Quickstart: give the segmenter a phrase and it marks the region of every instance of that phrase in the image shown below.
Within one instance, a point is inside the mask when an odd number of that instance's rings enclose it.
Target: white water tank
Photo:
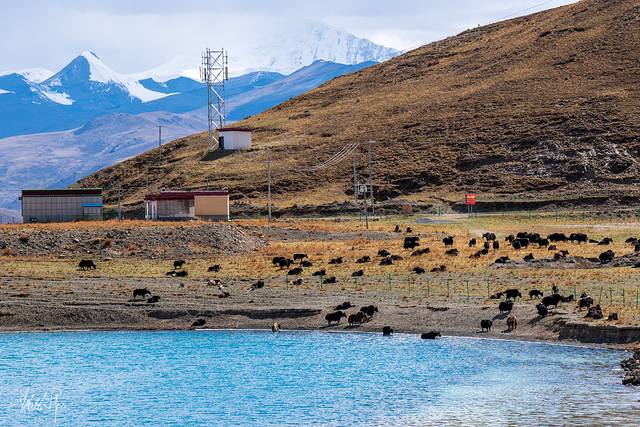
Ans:
[[[251,129],[227,127],[219,130],[219,140],[220,144],[219,148],[223,150],[248,150],[251,146]]]

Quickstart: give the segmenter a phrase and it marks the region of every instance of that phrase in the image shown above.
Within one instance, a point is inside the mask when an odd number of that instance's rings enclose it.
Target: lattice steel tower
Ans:
[[[208,151],[213,151],[219,147],[219,141],[215,133],[216,130],[224,127],[226,111],[225,110],[224,91],[225,83],[228,79],[228,55],[224,49],[220,50],[212,50],[207,48],[202,55],[202,65],[200,68],[201,80],[207,84],[208,122]]]

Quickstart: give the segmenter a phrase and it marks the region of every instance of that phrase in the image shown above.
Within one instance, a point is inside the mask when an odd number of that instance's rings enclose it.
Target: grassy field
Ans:
[[[263,233],[270,242],[266,247],[238,255],[215,255],[206,258],[188,259],[185,268],[189,273],[189,280],[198,281],[216,277],[227,283],[249,283],[258,279],[266,280],[268,288],[294,293],[322,292],[328,288],[336,288],[362,293],[373,292],[414,299],[473,301],[483,304],[494,304],[489,295],[508,288],[519,288],[527,299],[528,290],[539,289],[548,294],[553,286],[558,286],[564,295],[586,292],[608,312],[617,311],[621,317],[620,323],[640,323],[640,277],[634,268],[575,268],[571,266],[499,268],[493,262],[498,256],[509,256],[513,261],[531,253],[538,259],[552,257],[554,252],[539,247],[516,251],[504,242],[504,236],[521,231],[537,232],[544,236],[553,232],[585,232],[593,239],[614,238],[614,243],[608,246],[564,243],[558,245],[558,250],[567,249],[572,256],[594,257],[610,248],[618,256],[632,252],[633,248],[623,242],[626,238],[640,234],[640,224],[633,219],[595,223],[575,217],[529,217],[524,215],[468,217],[460,216],[432,217],[433,223],[417,223],[417,217],[378,219],[370,222],[370,230],[378,233],[353,233],[363,231],[363,224],[356,219],[315,219],[281,220],[273,224],[275,230],[293,233],[288,239],[269,237],[269,226],[265,220],[234,221],[235,225],[255,233]],[[125,257],[104,261],[97,259],[98,269],[94,271],[78,271],[76,259],[58,259],[53,255],[44,258],[0,257],[5,277],[17,277],[37,280],[120,279],[127,290],[136,279],[166,278],[165,273],[172,270],[172,259],[157,259],[153,260]],[[294,253],[306,253],[314,265],[301,274],[305,284],[298,287],[289,283],[297,277],[287,276],[287,269],[281,270],[271,264],[272,256],[290,256]],[[468,248],[467,241],[473,237],[477,239],[486,231],[497,233],[502,249],[479,259],[468,258],[479,248]],[[58,227],[97,227],[106,229],[123,226],[154,226],[146,222],[59,224],[8,226],[21,232],[36,232],[39,228],[54,229]],[[396,223],[404,228],[411,225],[414,234],[421,237],[421,248],[430,247],[431,254],[415,257],[401,248],[404,233],[391,233]],[[375,256],[378,250],[383,248],[404,258],[390,266],[380,266]],[[441,238],[453,235],[461,255],[457,257],[447,256]],[[327,277],[335,276],[338,284],[324,285],[319,277],[312,277],[311,273],[320,269],[327,269]],[[223,267],[220,273],[207,273],[207,267],[218,263]],[[358,264],[354,261],[364,255],[372,256],[372,263]],[[329,259],[342,256],[345,262],[340,265],[328,265]],[[430,273],[432,267],[446,265],[446,272]],[[414,267],[422,267],[428,272],[419,276],[412,272]],[[356,278],[350,275],[361,268],[365,276]],[[324,233],[321,238],[313,239],[309,233]],[[174,225],[188,227],[188,222]]]

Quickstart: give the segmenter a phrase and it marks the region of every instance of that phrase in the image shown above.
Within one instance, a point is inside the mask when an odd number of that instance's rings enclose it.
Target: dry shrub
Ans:
[[[12,252],[11,248],[5,248],[0,251],[0,256],[4,256],[7,257],[12,255],[13,254],[13,250]]]
[[[29,242],[29,237],[25,235],[21,235],[18,239],[20,243],[26,244],[25,243]]]

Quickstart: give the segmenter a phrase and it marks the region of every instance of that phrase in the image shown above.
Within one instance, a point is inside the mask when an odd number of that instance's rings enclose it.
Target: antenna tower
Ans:
[[[224,127],[226,111],[225,110],[224,91],[225,83],[228,79],[228,55],[224,49],[218,50],[212,50],[208,48],[202,53],[202,65],[200,68],[201,79],[207,86],[208,122],[208,151],[210,152],[219,148],[219,140],[215,132],[219,129]]]

